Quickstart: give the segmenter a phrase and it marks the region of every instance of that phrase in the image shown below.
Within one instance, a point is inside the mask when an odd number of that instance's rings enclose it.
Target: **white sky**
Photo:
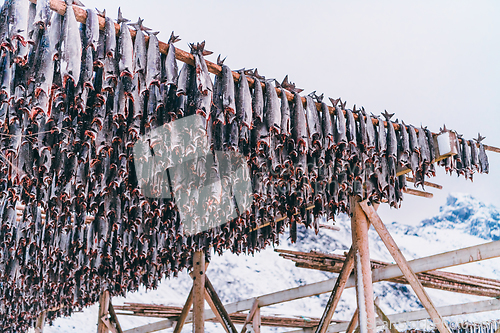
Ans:
[[[407,123],[427,125],[429,129],[436,132],[444,124],[471,139],[479,132],[486,137],[486,144],[500,147],[500,1],[311,1],[307,3],[296,1],[222,1],[84,0],[88,8],[106,8],[108,16],[116,18],[118,7],[122,7],[123,15],[133,21],[139,16],[145,19],[144,25],[160,32],[159,38],[166,42],[172,30],[183,40],[176,44],[178,48],[189,50],[187,43],[206,40],[206,48],[215,53],[206,58],[214,62],[219,53],[227,57],[226,64],[234,69],[257,67],[262,75],[280,80],[287,74],[306,94],[314,90],[327,96],[347,100],[349,108],[354,104],[376,114],[386,109]],[[437,178],[431,180],[444,186],[443,190],[432,190],[436,196],[430,200],[406,195],[402,208],[398,210],[381,207],[380,214],[386,222],[416,223],[437,213],[449,192],[462,192],[469,193],[486,202],[498,204],[500,181],[500,155],[489,152],[490,175],[476,175],[474,183],[455,176],[444,176],[441,169]]]

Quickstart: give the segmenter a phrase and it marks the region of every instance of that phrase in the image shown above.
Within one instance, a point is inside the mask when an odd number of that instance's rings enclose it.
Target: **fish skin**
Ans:
[[[73,9],[72,5],[74,0],[66,0],[67,4],[67,9],[63,19],[62,30],[61,55],[61,78],[64,86],[66,86],[67,79],[72,79],[74,87],[79,82],[81,65],[82,47],[79,29]]]
[[[214,81],[213,95],[212,114],[214,127],[217,123],[223,125],[218,128],[223,131],[221,132],[225,134],[223,127],[226,124],[226,118],[224,114],[224,109],[222,101],[222,78],[216,75]],[[222,66],[222,62],[219,55],[218,60],[218,64]]]
[[[471,168],[471,154],[470,147],[467,140],[462,139],[461,145],[462,147],[462,158],[463,164],[465,168],[470,170]]]
[[[0,11],[0,43],[1,47],[12,51],[12,44],[10,39],[9,30],[9,24],[10,22],[9,15],[11,11],[11,0],[5,0]]]
[[[240,129],[244,126],[250,130],[252,129],[252,116],[253,112],[252,107],[252,97],[246,76],[244,70],[239,71],[240,76],[238,84],[237,93],[236,115],[239,122],[241,124]]]
[[[176,84],[177,88],[176,94],[177,96],[186,95],[188,90],[189,84],[190,79],[193,68],[192,66],[187,64],[185,62],[179,73],[178,79]]]
[[[291,134],[291,114],[290,105],[286,95],[286,90],[282,88],[280,97],[281,103],[281,133],[283,138],[289,137]]]
[[[110,58],[114,58],[115,56],[116,44],[116,32],[114,23],[112,19],[106,16],[105,21],[105,50],[106,56]]]
[[[45,95],[45,99],[49,97],[53,79],[54,73],[54,56],[55,52],[54,47],[51,43],[52,42],[50,28],[51,30],[54,26],[51,25],[48,29],[45,29],[39,46],[40,58],[40,62],[38,66],[35,78],[35,97],[39,97],[42,92]],[[45,108],[41,108],[43,112],[47,113],[49,111]],[[34,118],[34,114],[32,114],[32,118]]]
[[[87,9],[86,29],[85,33],[86,35],[87,43],[86,48],[92,48],[93,51],[96,52],[98,47],[100,34],[99,31],[99,20],[96,11],[91,9]],[[43,0],[46,1],[48,0]]]
[[[397,150],[398,146],[396,134],[392,121],[388,120],[387,121],[387,155],[395,160],[397,156]]]
[[[17,40],[22,44],[20,45],[26,46],[28,38],[28,22],[29,14],[30,2],[21,0],[11,0],[12,20],[12,28],[10,31],[10,38],[16,50],[15,40]]]
[[[316,149],[321,149],[323,136],[319,115],[318,110],[317,112],[316,104],[311,96],[312,95],[308,95],[304,98],[306,98],[306,112],[307,126],[309,135],[310,143],[310,147],[316,146],[315,150]]]
[[[421,159],[422,163],[427,164],[431,162],[430,156],[430,152],[428,144],[427,136],[425,133],[425,128],[420,128],[417,134],[418,144],[420,148],[421,155]]]
[[[191,50],[195,58],[196,87],[195,100],[196,113],[201,115],[207,119],[207,125],[210,118],[210,114],[212,102],[213,85],[209,75],[208,69],[203,55],[207,53],[204,50],[205,43],[204,42],[197,45],[191,44],[192,48]],[[149,65],[149,59],[148,61],[148,67]],[[236,144],[237,146],[237,139]]]
[[[376,141],[375,128],[373,124],[372,117],[367,114],[363,107],[362,107],[360,112],[363,116],[364,122],[365,122],[366,134],[366,140],[365,147],[367,150],[371,150],[375,148]]]
[[[178,77],[178,68],[176,58],[176,48],[173,44],[181,40],[176,36],[175,36],[173,30],[169,40],[169,46],[167,55],[165,58],[165,63],[164,65],[166,73],[166,85],[176,85]]]
[[[476,144],[473,140],[468,140],[469,146],[470,144],[471,154],[471,164],[473,169],[479,171],[480,171],[480,167],[478,157],[478,152]]]
[[[412,125],[408,125],[409,143],[410,148],[412,153],[414,152],[420,155],[421,149],[420,151],[420,146],[418,142],[417,134],[414,126]]]
[[[146,81],[146,85],[148,89],[152,84],[160,86],[161,72],[161,62],[159,50],[159,43],[155,33],[149,33],[149,42],[147,52],[147,60]]]
[[[356,142],[357,137],[356,128],[356,123],[354,118],[353,111],[349,109],[346,109],[346,129],[347,139],[349,144],[355,147],[357,146],[357,140]]]
[[[294,94],[294,104],[292,110],[292,137],[295,146],[295,150],[299,153],[307,152],[309,149],[309,138],[308,133],[307,122],[305,113],[302,102],[301,96],[298,94]]]
[[[235,117],[236,113],[235,96],[235,86],[231,69],[226,65],[222,64],[222,76],[221,80],[222,84],[222,100],[224,111],[229,123],[231,123]]]
[[[378,121],[378,149],[381,155],[382,156],[386,156],[387,148],[387,143],[385,130],[384,121],[377,117]]]
[[[358,140],[359,143],[363,148],[366,153],[367,147],[367,137],[366,126],[366,122],[364,118],[364,114],[363,114],[361,109],[360,109],[356,111],[356,112],[358,116],[359,129],[357,135],[358,133]]]
[[[330,99],[335,110],[335,136],[336,146],[342,145],[346,145],[347,143],[346,128],[346,121],[343,110],[338,107],[338,101],[331,98]]]
[[[281,118],[280,101],[277,95],[276,90],[273,84],[272,85],[273,80],[265,80],[265,104],[264,115],[267,126],[270,131],[279,135],[281,132],[280,125],[281,127]]]
[[[42,26],[43,29],[46,29],[48,25],[49,21],[51,17],[50,0],[37,0],[36,7],[36,12],[34,20],[34,24],[38,24]]]
[[[489,173],[489,163],[487,155],[485,149],[484,145],[480,142],[479,143],[479,152],[478,156],[481,169],[481,172],[486,174]]]
[[[252,99],[252,107],[254,114],[254,121],[263,122],[264,120],[264,97],[260,79],[254,78],[254,87]]]
[[[407,127],[403,121],[401,125],[400,124],[401,142],[401,147],[403,152],[409,155],[411,151],[410,148],[409,133],[408,135]]]
[[[131,35],[130,30],[127,24],[128,20],[122,18],[120,10],[119,15],[120,33],[118,39],[116,54],[120,76],[121,77],[125,76],[132,77],[133,69],[133,54],[134,48]],[[157,54],[159,57],[159,49]],[[151,44],[151,37],[150,39],[150,46]]]

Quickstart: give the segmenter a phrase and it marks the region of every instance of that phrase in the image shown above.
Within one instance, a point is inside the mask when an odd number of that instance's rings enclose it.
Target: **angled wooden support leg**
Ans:
[[[259,307],[259,300],[257,299],[256,298],[249,313],[246,318],[242,328],[241,331],[241,333],[245,333],[247,330],[247,325],[252,321],[255,314]]]
[[[450,333],[450,331],[443,319],[436,309],[432,301],[421,284],[416,275],[409,265],[399,248],[370,202],[368,201],[362,201],[360,206],[372,224],[397,264],[406,279],[409,283],[436,326],[440,333]]]
[[[173,333],[179,333],[181,332],[189,312],[193,303],[193,289],[192,287],[184,305],[180,315],[175,326]]]
[[[97,333],[107,333],[110,331],[106,322],[107,317],[109,313],[109,308],[110,298],[109,291],[107,290],[102,291],[102,292],[100,296],[99,305],[98,320],[98,324]]]
[[[42,311],[37,318],[37,320],[35,328],[35,333],[43,333],[45,323],[46,315],[46,311]]]
[[[335,283],[335,285],[320,321],[315,333],[324,333],[326,332],[331,321],[337,305],[340,300],[343,291],[350,276],[354,266],[354,251],[352,246],[347,255],[343,265],[340,273]]]
[[[205,274],[206,300],[221,323],[227,333],[237,333],[237,331],[222,303],[208,277]]]
[[[358,308],[356,308],[356,309],[349,324],[347,328],[346,333],[353,333],[356,329],[358,326]]]
[[[373,294],[372,275],[369,248],[369,243],[368,232],[370,224],[365,214],[359,204],[360,200],[356,197],[351,197],[351,220],[354,257],[354,264],[356,287],[357,304],[358,304],[359,329],[361,333],[375,333],[376,324],[375,319],[375,314]]]
[[[375,309],[376,312],[378,316],[387,326],[387,327],[391,333],[400,333],[395,327],[388,317],[386,316],[384,312],[380,309],[379,304],[378,298],[376,298],[374,303]]]
[[[261,320],[260,309],[258,306],[257,308],[254,315],[252,324],[253,328],[253,331],[256,333],[261,333]]]
[[[119,322],[116,314],[112,304],[111,300],[110,298],[109,307],[109,312],[111,320],[114,323],[117,333],[123,333],[123,331]]]
[[[197,251],[193,253],[193,276],[192,274],[193,282],[193,318],[194,316],[193,325],[193,333],[204,333],[204,325],[205,317],[204,313],[205,295],[205,255],[203,251]]]

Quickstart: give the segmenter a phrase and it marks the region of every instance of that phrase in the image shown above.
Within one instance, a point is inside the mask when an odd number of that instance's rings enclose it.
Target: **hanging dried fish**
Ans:
[[[277,95],[275,86],[271,83],[275,80],[265,80],[265,104],[264,115],[267,126],[271,133],[278,134],[278,136],[281,132],[281,116],[280,101]]]
[[[175,36],[173,30],[168,43],[169,46],[167,55],[165,58],[165,62],[164,66],[166,71],[166,85],[176,85],[178,77],[178,71],[176,57],[176,50],[174,44],[180,40],[179,36]]]
[[[74,0],[66,0],[67,7],[62,24],[62,38],[60,46],[61,50],[61,78],[64,86],[66,87],[68,79],[71,79],[74,87],[79,81],[81,63],[82,47],[78,25],[72,6]]]

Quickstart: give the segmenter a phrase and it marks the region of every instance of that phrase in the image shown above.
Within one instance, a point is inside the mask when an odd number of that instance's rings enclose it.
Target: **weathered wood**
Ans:
[[[408,262],[412,269],[416,272],[422,272],[449,267],[500,257],[500,241],[496,241],[487,243],[417,259]],[[250,310],[256,298],[258,298],[261,307],[331,292],[337,278],[333,278],[322,281],[271,293],[248,299],[231,303],[225,305],[226,310],[230,313]],[[401,271],[397,264],[373,270],[372,277],[372,281],[375,282],[388,280],[402,276]],[[163,322],[166,328],[159,328],[158,330],[169,328],[171,324],[170,320],[156,322],[154,327],[162,327]],[[346,288],[354,287],[355,283],[351,276],[346,284]],[[205,313],[206,319],[214,318],[214,315],[210,310]],[[192,317],[189,314],[185,322],[190,322]],[[152,324],[141,326],[148,329]]]
[[[113,306],[110,298],[109,307],[109,312],[111,319],[112,322],[114,322],[116,329],[117,332],[119,333],[123,333],[123,331],[120,324]]]
[[[261,320],[260,309],[258,306],[253,317],[252,323],[253,331],[256,333],[261,333]]]
[[[192,287],[190,291],[181,313],[178,319],[175,327],[173,333],[179,333],[181,332],[189,312],[193,303],[193,289]]]
[[[233,324],[229,315],[225,309],[213,286],[208,278],[205,274],[205,279],[206,299],[212,310],[216,315],[227,333],[237,333],[237,331]]]
[[[340,300],[343,291],[346,285],[348,279],[353,269],[354,265],[354,248],[352,247],[347,255],[342,268],[338,277],[336,280],[335,285],[329,299],[319,324],[316,330],[316,333],[325,333],[331,321],[337,305]]]
[[[107,318],[107,317],[109,313],[110,295],[108,290],[103,290],[101,293],[99,302],[98,323],[97,333],[107,333],[110,331],[109,330],[103,318]]]
[[[193,254],[193,270],[192,274],[193,282],[193,331],[195,333],[204,333],[205,311],[204,307],[205,301],[205,255],[203,251],[195,251]]]
[[[370,223],[360,206],[359,198],[355,197],[351,197],[351,217],[352,243],[354,262],[354,267],[356,286],[356,294],[358,309],[358,317],[360,333],[375,333],[375,314],[373,294],[372,273],[370,260],[368,231],[370,226]]]
[[[259,300],[257,299],[256,298],[246,318],[242,328],[241,331],[241,333],[245,333],[247,330],[247,325],[252,321],[255,314],[259,307]]]
[[[433,194],[429,192],[419,190],[410,188],[407,188],[402,190],[403,193],[421,197],[428,198],[433,198]]]
[[[320,224],[319,227],[322,228],[331,230],[336,231],[340,231],[341,229],[341,228],[335,225]]]
[[[164,320],[145,325],[127,330],[126,330],[122,333],[147,333],[159,331],[164,330],[170,328],[174,326],[174,322],[171,320]]]
[[[358,308],[356,308],[354,313],[347,327],[346,332],[347,333],[353,333],[356,329],[358,326]]]
[[[374,302],[375,310],[378,316],[385,324],[391,333],[400,333],[395,327],[394,325],[381,309],[379,306],[379,302],[377,297]]]
[[[46,311],[42,311],[37,318],[37,319],[34,331],[36,333],[43,333],[45,323],[46,315]]]
[[[108,317],[108,315],[104,315],[106,316],[101,317],[101,320],[104,324],[109,332],[114,333],[118,333],[117,329],[113,326]]]
[[[500,299],[489,299],[489,300],[466,303],[437,307],[437,309],[442,316],[445,317],[476,313],[491,311],[500,310]],[[388,319],[393,323],[398,323],[422,320],[425,319],[430,319],[430,317],[426,310],[418,310],[410,312],[406,312],[395,314],[387,315]],[[328,333],[344,332],[348,327],[349,323],[340,323],[338,324],[333,324],[329,326]],[[308,331],[301,329],[290,331],[286,333],[305,333]],[[382,325],[382,321],[377,319],[377,325]]]
[[[442,189],[444,187],[441,185],[426,181],[423,182],[424,186],[427,186],[438,189]],[[407,176],[406,179],[409,182],[415,182],[414,178]]]
[[[440,333],[450,333],[449,329],[439,313],[436,309],[432,301],[419,281],[415,273],[410,266],[375,210],[369,201],[364,201],[359,203],[360,206],[372,224],[397,264],[424,307],[427,311]]]

